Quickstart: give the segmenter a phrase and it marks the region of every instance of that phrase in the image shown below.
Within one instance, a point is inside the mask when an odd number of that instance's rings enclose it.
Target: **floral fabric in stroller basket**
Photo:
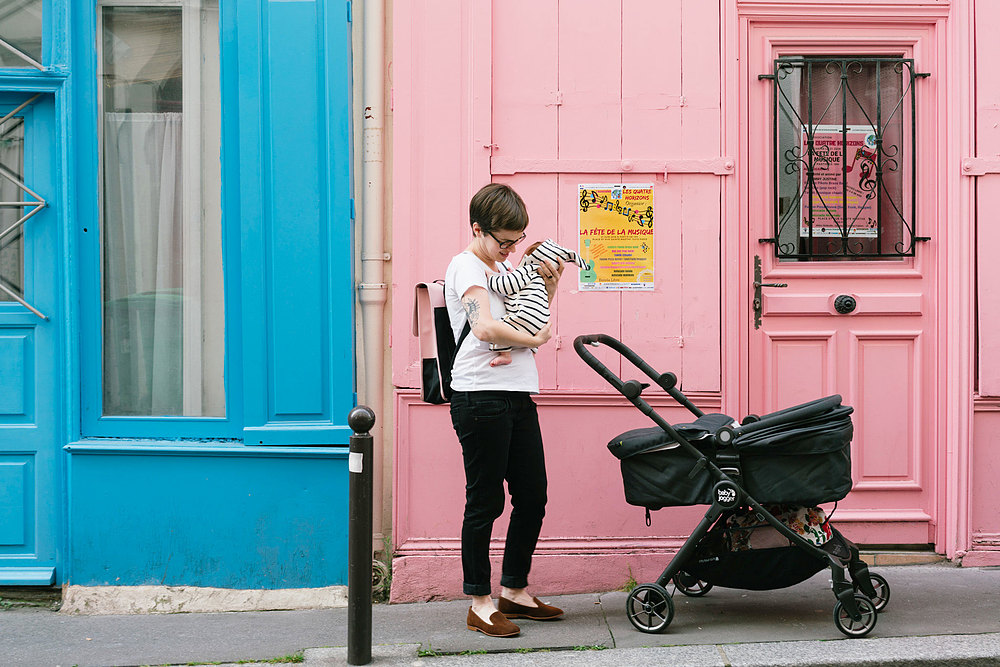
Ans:
[[[809,578],[827,566],[825,562],[792,545],[787,538],[749,511],[744,510],[723,518],[702,538],[690,560],[685,563],[684,570],[697,578],[719,586],[748,590],[770,590],[795,585]],[[835,531],[828,523],[826,513],[820,508],[785,504],[769,505],[765,507],[779,521],[801,537],[816,546],[822,547],[834,539]]]
[[[850,453],[850,443],[853,436],[852,408],[838,404],[820,415],[748,433],[737,438],[733,444],[740,460],[743,487],[757,502],[814,505],[843,499],[852,488]],[[626,499],[628,503],[654,510],[669,506],[712,504],[713,479],[705,472],[689,477],[696,461],[660,427],[629,430],[610,441],[607,447],[620,461]],[[711,435],[735,420],[725,415],[716,413],[703,415],[692,423],[673,426],[674,430],[714,462],[715,451]]]

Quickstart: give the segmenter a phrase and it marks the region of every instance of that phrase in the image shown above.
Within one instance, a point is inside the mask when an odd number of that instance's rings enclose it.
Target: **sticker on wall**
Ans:
[[[620,290],[652,290],[654,286],[653,228],[654,214],[653,184],[579,184],[579,252],[590,268],[579,272],[579,287],[581,291]]]
[[[811,216],[813,237],[844,237],[844,207],[846,198],[847,237],[873,238],[878,237],[875,170],[876,150],[875,133],[870,125],[815,125],[814,129],[812,163],[812,188],[809,187],[808,175],[807,126],[802,127],[801,152],[807,162],[803,165],[801,186],[804,199],[812,205],[800,207],[800,235],[809,237]]]

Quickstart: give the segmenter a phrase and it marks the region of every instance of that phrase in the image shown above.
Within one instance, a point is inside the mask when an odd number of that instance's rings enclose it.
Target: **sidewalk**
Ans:
[[[375,606],[373,610],[373,665],[415,665],[445,667],[459,663],[471,665],[619,665],[650,661],[666,665],[746,666],[765,665],[1000,665],[1000,568],[962,568],[941,564],[872,568],[888,579],[892,597],[870,637],[863,639],[845,639],[831,621],[834,602],[825,571],[798,586],[776,591],[754,592],[715,588],[703,599],[675,595],[676,615],[664,634],[644,634],[633,629],[624,613],[625,593],[618,592],[542,597],[566,610],[564,619],[548,622],[519,621],[522,635],[509,639],[490,638],[465,628],[467,600]],[[20,667],[169,665],[257,661],[273,667],[275,659],[304,654],[305,666],[346,665],[347,610],[115,616],[71,616],[38,609],[0,610],[0,664]]]

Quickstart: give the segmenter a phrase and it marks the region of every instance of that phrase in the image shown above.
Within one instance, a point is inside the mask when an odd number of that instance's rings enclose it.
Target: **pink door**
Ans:
[[[922,75],[933,61],[933,38],[921,29],[851,28],[848,40],[836,25],[786,26],[770,24],[747,28],[742,142],[744,155],[740,219],[748,221],[741,289],[747,301],[743,326],[748,340],[748,411],[760,414],[836,392],[855,408],[852,453],[854,489],[839,505],[835,520],[848,537],[867,544],[934,544],[938,408],[936,264],[936,166],[934,82]]]

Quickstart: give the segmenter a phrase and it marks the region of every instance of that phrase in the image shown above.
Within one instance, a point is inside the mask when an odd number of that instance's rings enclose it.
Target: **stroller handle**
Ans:
[[[644,386],[635,380],[623,381],[588,350],[586,346],[603,344],[615,350],[646,375],[678,402],[698,417],[703,416],[704,413],[676,388],[677,378],[675,374],[669,372],[660,374],[625,344],[613,337],[605,334],[578,335],[574,341],[574,348],[578,355],[593,369],[619,392],[642,409],[640,394]]]

